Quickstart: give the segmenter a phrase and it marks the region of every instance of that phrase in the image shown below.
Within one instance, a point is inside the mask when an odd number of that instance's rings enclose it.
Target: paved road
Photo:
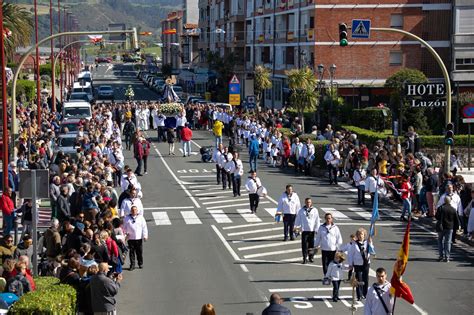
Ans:
[[[229,190],[224,190],[216,184],[213,164],[200,162],[199,153],[183,159],[178,149],[176,156],[169,156],[167,143],[155,143],[156,131],[149,131],[148,135],[154,139],[148,174],[140,179],[143,186],[145,213],[150,232],[150,239],[145,245],[145,269],[125,273],[125,279],[118,300],[118,309],[120,314],[197,314],[202,303],[214,303],[219,314],[260,314],[266,303],[267,296],[274,292],[281,293],[293,314],[350,314],[351,292],[348,284],[342,285],[341,302],[335,303],[329,300],[332,288],[321,284],[322,270],[319,257],[310,265],[302,265],[299,239],[293,242],[282,242],[282,224],[273,222],[276,201],[287,183],[293,184],[301,199],[308,196],[312,198],[321,215],[329,211],[333,213],[345,241],[360,226],[369,227],[370,209],[356,207],[356,192],[348,186],[329,186],[324,180],[296,175],[292,172],[269,167],[260,162],[259,174],[270,195],[261,201],[257,215],[250,215],[247,196],[234,198]],[[399,300],[396,306],[397,314],[472,314],[473,306],[472,282],[474,278],[472,268],[474,261],[472,248],[459,243],[453,250],[453,260],[450,264],[437,262],[436,241],[428,222],[417,222],[412,226],[410,258],[404,279],[411,287],[415,298],[415,306]],[[400,210],[383,204],[375,242],[377,256],[372,263],[372,269],[383,266],[391,273],[405,227],[398,219]],[[205,131],[196,131],[192,148],[197,153],[199,146],[212,144],[211,135]],[[126,152],[127,162],[134,167],[130,152]],[[362,303],[357,303],[358,313],[362,313]],[[152,95],[143,90],[145,97]],[[243,165],[248,170],[248,162]]]

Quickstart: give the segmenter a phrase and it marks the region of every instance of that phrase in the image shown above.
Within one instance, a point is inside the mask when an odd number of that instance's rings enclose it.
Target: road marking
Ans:
[[[272,293],[295,292],[315,292],[332,291],[333,289],[332,287],[328,287],[320,288],[322,287],[318,288],[286,288],[272,289],[268,289],[269,292]],[[339,291],[351,291],[353,287],[340,287]]]
[[[223,236],[215,225],[211,225],[211,227],[217,235],[225,247],[234,259],[236,261],[240,261],[240,259],[239,257],[232,248],[229,243],[225,240],[224,236]]]
[[[214,178],[217,176],[215,175],[181,175],[178,177],[183,178]]]
[[[348,184],[344,182],[340,182],[339,185],[340,186],[346,189],[352,189],[353,187],[353,186]]]
[[[237,211],[246,221],[250,223],[257,222],[262,222],[262,220],[253,213],[249,212],[251,211],[247,209],[237,209]]]
[[[364,209],[362,208],[354,208],[350,207],[352,208],[348,208],[348,210],[352,211],[358,215],[364,218],[365,219],[371,220],[372,214]]]
[[[194,145],[200,149],[201,147],[198,143],[192,140],[191,141]]]
[[[152,214],[156,225],[171,225],[171,221],[170,221],[167,213],[165,212],[153,212]]]
[[[217,191],[213,192],[211,191],[203,193],[195,194],[195,196],[211,196],[215,194],[220,194],[233,193],[233,191],[231,190],[223,190],[221,191]]]
[[[267,194],[266,198],[276,205],[278,205],[278,202],[274,199],[268,195]]]
[[[240,264],[241,269],[245,272],[248,273],[249,271],[247,267],[246,268],[245,264]]]
[[[295,241],[281,242],[270,244],[264,244],[251,246],[243,247],[238,248],[238,251],[254,250],[255,249],[266,248],[284,246],[291,245],[300,243],[300,241],[296,240]]]
[[[298,249],[293,249],[277,251],[261,253],[246,255],[245,254],[244,259],[254,258],[270,256],[297,252],[301,252],[301,248],[296,248]]]
[[[347,222],[337,222],[337,225],[342,226],[349,226],[353,225],[370,226],[370,222],[363,221],[359,220],[361,221]],[[399,226],[400,224],[400,222],[395,222],[391,223],[376,223],[376,226],[380,227],[381,226]]]
[[[235,244],[241,243],[250,242],[252,242],[262,240],[268,240],[278,238],[282,238],[282,235],[280,234],[276,235],[274,235],[259,237],[252,238],[240,240],[235,240],[231,242]]]
[[[201,208],[199,204],[192,195],[187,189],[180,181],[173,172],[163,157],[161,153],[153,143],[153,145],[154,149],[169,172],[178,184],[184,191],[195,205],[197,209],[198,208]]]
[[[237,204],[229,205],[219,206],[207,207],[207,209],[212,209],[223,208],[238,207],[243,206],[247,206],[250,204],[246,203],[240,203],[242,204]],[[264,202],[260,202],[260,204],[269,203],[268,201],[262,201]],[[250,211],[249,209],[248,211]]]
[[[186,224],[202,224],[201,220],[198,218],[197,214],[193,211],[181,211],[181,214]]]
[[[199,197],[197,198],[201,201],[202,200],[213,200],[217,199],[228,198],[228,196],[214,196],[212,197]]]
[[[181,209],[191,209],[196,208],[193,206],[173,206],[169,207],[146,207],[142,210],[164,210]]]
[[[203,202],[203,205],[215,204],[219,203],[236,202],[245,201],[249,200],[246,198],[236,199],[232,199],[231,197],[231,199],[215,201]]]
[[[204,184],[202,185],[197,185],[189,186],[188,188],[192,189],[205,187],[209,187],[220,186],[217,184]],[[192,184],[194,184],[193,182]]]
[[[336,210],[335,208],[319,208],[326,213],[331,213],[334,219],[337,220],[350,220],[350,218],[341,212]]]
[[[412,304],[413,307],[422,315],[428,315],[428,312],[427,312],[420,307],[416,304]]]
[[[329,301],[328,302],[328,298],[322,298],[323,301],[328,308],[333,308],[333,307]]]
[[[273,231],[279,230],[283,229],[280,227],[275,228],[264,229],[248,231],[237,232],[226,234],[229,236],[246,235],[248,234],[261,233]],[[280,236],[281,238],[281,235]]]
[[[264,210],[265,210],[271,215],[269,216],[275,217],[276,211],[277,208],[264,208]]]
[[[218,224],[219,223],[232,223],[232,220],[225,214],[223,210],[209,210],[209,212]]]
[[[263,222],[261,223],[243,224],[244,225],[229,226],[221,228],[224,230],[233,229],[234,229],[250,227],[265,225],[269,225],[276,224],[273,222]]]

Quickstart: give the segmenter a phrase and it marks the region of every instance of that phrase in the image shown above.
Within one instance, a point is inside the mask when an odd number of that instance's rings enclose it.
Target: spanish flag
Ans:
[[[405,300],[412,305],[414,302],[414,298],[410,288],[407,284],[402,281],[402,275],[404,274],[407,264],[409,255],[410,237],[410,227],[411,221],[409,218],[405,232],[404,238],[400,249],[398,255],[394,268],[393,274],[391,280],[391,292],[394,296],[403,298]]]

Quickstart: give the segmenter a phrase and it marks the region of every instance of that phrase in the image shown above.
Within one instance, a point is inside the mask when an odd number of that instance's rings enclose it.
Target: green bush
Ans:
[[[52,77],[52,67],[50,63],[47,64],[41,65],[40,66],[40,76],[45,75],[49,75],[47,76]],[[59,66],[57,66],[55,70],[56,70],[56,76],[59,76]]]
[[[19,80],[17,81],[16,90],[16,95],[17,97],[22,95],[23,93],[26,97],[26,101],[30,101],[34,99],[36,95],[36,82],[28,80]],[[11,96],[12,92],[12,84],[11,82],[8,86],[8,92]]]
[[[49,277],[35,277],[36,290],[23,295],[13,306],[10,311],[11,314],[30,315],[45,315],[68,314],[75,314],[76,310],[76,291],[71,285],[58,284],[59,280],[57,278]]]
[[[356,134],[357,134],[359,140],[369,145],[369,146],[373,145],[376,141],[380,140],[384,140],[389,136],[392,134],[391,130],[386,130],[382,132],[377,132],[361,128],[359,127],[345,125],[341,127],[343,128]]]
[[[358,109],[354,109],[352,112],[352,121],[357,124],[361,128],[373,130],[380,131],[391,128],[392,124],[392,117],[390,109],[387,108],[369,107],[368,108]]]

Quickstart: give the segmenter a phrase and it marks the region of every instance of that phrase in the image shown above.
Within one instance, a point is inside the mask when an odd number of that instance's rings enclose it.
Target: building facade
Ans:
[[[452,80],[462,88],[474,88],[474,2],[470,0],[453,0],[453,20],[452,51],[451,76]]]
[[[437,51],[448,65],[451,58],[451,36],[452,8],[449,0],[433,0],[429,1],[403,0],[399,1],[387,0],[248,0],[246,8],[246,70],[251,73],[256,64],[263,64],[272,71],[273,89],[266,92],[265,97],[266,106],[278,108],[285,104],[286,80],[285,70],[301,67],[306,65],[314,69],[316,76],[318,65],[323,65],[324,69],[321,79],[327,82],[332,78],[334,84],[338,86],[341,93],[360,105],[373,105],[379,102],[378,94],[386,94],[382,87],[388,77],[403,67],[420,69],[432,80],[442,80],[442,75],[434,58],[417,42],[398,34],[372,31],[369,39],[353,39],[348,35],[349,45],[343,48],[339,44],[339,23],[345,23],[350,27],[352,19],[370,19],[373,27],[397,28],[411,32],[427,40]],[[331,65],[335,65],[333,73],[329,71]]]

